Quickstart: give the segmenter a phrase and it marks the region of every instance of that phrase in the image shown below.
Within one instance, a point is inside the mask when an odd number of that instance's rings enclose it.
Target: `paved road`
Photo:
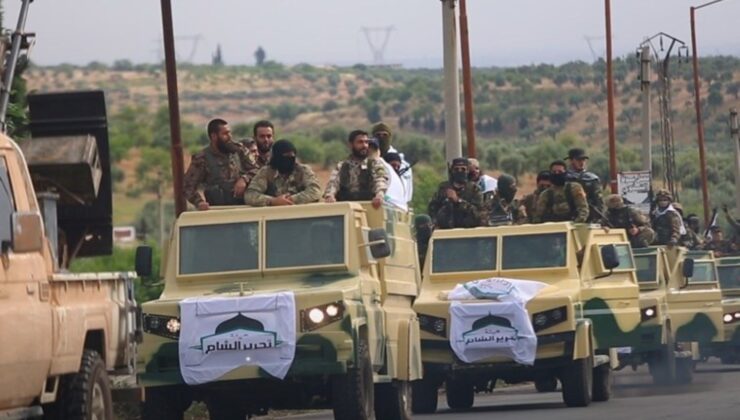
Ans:
[[[633,420],[652,419],[731,420],[740,419],[740,365],[723,366],[717,363],[700,364],[691,385],[662,387],[653,386],[649,375],[643,368],[634,373],[629,368],[616,373],[612,399],[608,402],[594,403],[584,408],[567,408],[562,402],[560,393],[537,394],[532,386],[515,387],[485,395],[476,395],[475,405],[471,410],[463,412],[449,410],[446,406],[444,397],[440,395],[440,404],[437,414],[415,416],[414,419],[493,419],[497,420],[522,419],[572,420],[577,419],[626,419]],[[331,412],[321,412],[311,415],[298,416],[307,419],[332,419]]]

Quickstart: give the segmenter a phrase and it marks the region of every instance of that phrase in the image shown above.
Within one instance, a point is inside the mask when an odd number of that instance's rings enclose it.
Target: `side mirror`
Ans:
[[[682,270],[682,274],[684,278],[684,286],[681,288],[688,287],[689,279],[694,276],[694,267],[695,261],[691,258],[686,258],[683,262]]]
[[[36,252],[42,250],[43,244],[43,225],[41,215],[35,212],[16,212],[12,214],[12,249],[17,253]]]
[[[606,245],[601,247],[600,251],[603,264],[606,269],[611,270],[619,266],[620,263],[618,254],[615,245]]]
[[[138,276],[143,278],[151,276],[152,272],[152,256],[153,252],[152,247],[148,246],[140,246],[136,248],[135,263],[135,269]]]
[[[390,244],[389,246],[387,232],[381,228],[371,229],[368,233],[368,237],[371,254],[375,259],[379,259],[387,257],[391,254]]]

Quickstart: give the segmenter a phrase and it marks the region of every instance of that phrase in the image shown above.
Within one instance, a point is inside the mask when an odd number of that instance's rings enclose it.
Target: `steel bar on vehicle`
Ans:
[[[12,45],[3,76],[0,98],[0,128],[4,133],[6,130],[6,116],[15,70],[20,53],[21,44],[24,36],[25,24],[27,19],[29,6],[33,0],[22,0],[16,31],[12,33]]]

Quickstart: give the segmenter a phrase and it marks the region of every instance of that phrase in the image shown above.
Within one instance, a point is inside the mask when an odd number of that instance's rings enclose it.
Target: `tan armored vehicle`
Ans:
[[[732,364],[740,362],[740,257],[724,257],[716,260],[718,273],[722,296],[722,317],[724,336],[724,341],[703,345],[701,349],[703,358],[715,356],[719,358],[723,364]]]
[[[36,182],[43,173],[35,170],[39,155],[29,156],[30,171],[23,153],[13,140],[0,134],[0,260],[0,341],[3,345],[0,357],[0,418],[27,418],[43,414],[45,418],[72,419],[113,419],[109,373],[133,374],[135,362],[135,303],[133,299],[133,273],[105,273],[71,274],[59,267],[58,251],[74,244],[77,254],[100,252],[96,247],[69,242],[76,229],[62,215],[70,209],[58,197],[66,194],[62,180],[56,179],[58,190],[34,190]],[[99,159],[94,138],[91,144],[85,140],[95,129],[88,131],[84,124],[86,116],[76,107],[81,99],[88,103],[87,111],[102,105],[103,119],[96,119],[96,127],[105,129],[103,92],[32,96],[32,117],[37,116],[42,103],[47,105],[42,116],[48,116],[49,125],[43,118],[35,118],[32,128],[35,137],[26,143],[42,149],[45,143],[64,148],[72,156],[75,144],[92,145],[94,158],[75,162],[89,171]],[[78,112],[74,122],[66,121],[64,112],[55,113],[48,99],[64,99],[67,112]],[[104,224],[77,216],[77,226],[84,229],[86,225],[95,230],[104,236]],[[93,194],[83,207],[89,209],[102,199],[101,194]],[[77,185],[93,185],[98,181],[82,176],[76,179]],[[57,137],[53,131],[55,124],[63,125],[67,137]],[[46,160],[47,169],[66,162]],[[44,130],[45,137],[36,137],[37,130]],[[98,140],[107,144],[104,132]],[[83,139],[77,143],[63,138]],[[61,215],[57,220],[56,204]],[[63,236],[60,232],[70,232],[70,236]]]
[[[434,231],[427,253],[421,293],[414,305],[422,331],[422,357],[425,371],[423,380],[414,384],[414,411],[420,413],[434,412],[437,407],[437,390],[444,382],[448,407],[459,409],[472,407],[475,392],[492,391],[497,378],[511,383],[534,380],[540,391],[553,391],[561,380],[563,399],[568,406],[586,406],[593,400],[601,401],[609,399],[611,366],[616,366],[616,354],[609,349],[629,341],[640,320],[638,301],[639,294],[629,244],[623,231],[608,231],[599,227],[566,223],[547,224]],[[511,356],[483,353],[494,347],[519,346],[522,340],[531,340],[515,322],[516,311],[503,315],[495,313],[499,301],[479,299],[456,301],[449,299],[462,284],[469,289],[473,281],[487,278],[502,283],[526,280],[541,282],[546,285],[526,304],[524,316],[536,336],[534,348],[514,350],[535,351],[533,363],[521,363]],[[484,315],[459,335],[452,330],[460,309],[481,310]],[[464,362],[468,350],[480,358],[470,357]]]
[[[205,401],[212,418],[237,418],[265,412],[271,408],[332,408],[337,419],[370,419],[374,414],[381,419],[404,419],[410,417],[410,382],[422,377],[418,320],[411,307],[420,283],[416,246],[411,235],[410,214],[385,208],[376,211],[367,203],[344,203],[256,208],[243,207],[182,214],[176,222],[163,265],[165,288],[159,299],[143,304],[144,340],[140,350],[139,381],[145,388],[143,419],[182,418],[182,413],[194,400]]]

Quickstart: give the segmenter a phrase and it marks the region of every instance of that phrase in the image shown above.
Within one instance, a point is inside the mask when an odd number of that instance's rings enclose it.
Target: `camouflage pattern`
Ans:
[[[482,224],[488,226],[497,226],[517,224],[523,224],[528,222],[527,213],[525,207],[521,204],[519,200],[515,199],[510,203],[500,196],[498,190],[489,201],[484,202],[481,218]]]
[[[732,255],[738,251],[732,242],[728,240],[713,240],[707,242],[704,246],[704,250],[714,251],[715,257],[722,257]]]
[[[554,185],[543,191],[537,201],[534,219],[535,223],[562,221],[573,221],[577,223],[583,223],[587,222],[589,215],[589,210],[586,193],[580,183],[566,182],[565,186],[558,186]]]
[[[656,239],[653,244],[656,245],[674,245],[678,244],[681,236],[681,227],[683,222],[678,212],[669,210],[666,211],[661,214],[656,211],[653,215],[652,225],[656,233]]]
[[[636,208],[628,206],[623,206],[620,208],[609,208],[606,214],[610,227],[626,229],[632,248],[641,248],[649,246],[655,240],[655,233],[650,226],[646,216]],[[639,230],[635,236],[630,234],[630,228],[635,227]]]
[[[359,161],[351,156],[338,164],[332,172],[323,195],[324,198],[333,197],[338,201],[352,201],[350,200],[341,200],[342,196],[345,195],[361,197],[367,200],[377,197],[384,197],[388,187],[388,180],[389,178],[384,165],[373,158],[367,158]],[[345,181],[347,185],[343,185],[341,173],[344,165],[348,165],[348,179]],[[362,186],[363,177],[369,175],[368,179],[367,186]]]
[[[687,234],[680,236],[679,244],[684,247],[691,250],[701,249],[704,245],[704,240],[695,232],[687,226],[685,227]]]
[[[428,206],[428,212],[434,223],[435,227],[443,229],[476,227],[481,225],[480,215],[483,208],[483,198],[480,190],[476,183],[468,182],[462,187],[455,187],[450,181],[445,181],[440,184],[436,192]],[[447,189],[454,189],[460,200],[456,203],[448,199],[446,193]]]
[[[281,174],[273,168],[269,166],[265,166],[260,169],[250,183],[245,193],[245,203],[252,206],[265,206],[269,205],[271,198],[283,195],[289,195],[294,204],[304,204],[318,201],[321,196],[321,189],[317,178],[309,166],[302,164],[296,164],[294,170],[289,174],[285,175]]]
[[[536,206],[538,198],[544,190],[536,190],[531,193],[526,195],[520,200],[521,204],[524,208],[526,215],[528,223],[534,223],[534,217],[536,210]]]
[[[573,170],[567,170],[567,181],[577,183],[581,185],[586,193],[589,210],[588,222],[597,222],[601,220],[601,216],[597,213],[604,211],[604,205],[600,180],[598,176],[592,172],[588,171],[582,171],[578,172]]]
[[[187,201],[195,206],[204,201],[208,201],[210,205],[226,205],[243,203],[242,198],[233,198],[233,184],[240,178],[244,178],[249,184],[252,174],[256,172],[246,148],[240,143],[232,143],[237,146],[237,152],[226,154],[214,151],[210,145],[193,156],[190,164],[184,176],[183,187],[183,193]]]

